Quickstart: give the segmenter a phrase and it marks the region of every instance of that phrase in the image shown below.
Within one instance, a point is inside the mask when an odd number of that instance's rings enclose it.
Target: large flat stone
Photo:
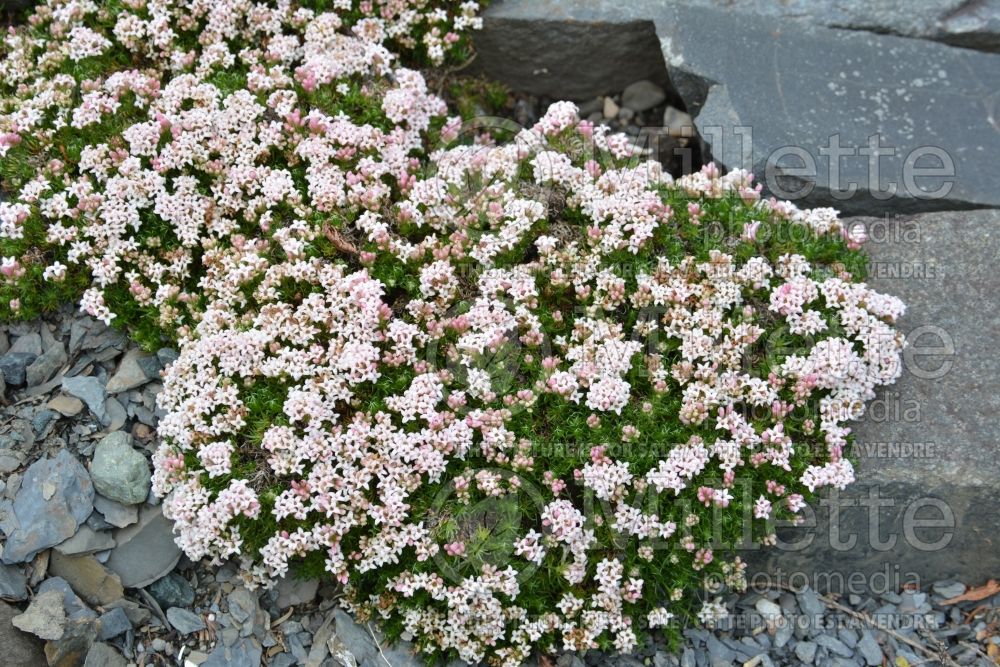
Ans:
[[[686,0],[686,4],[712,7],[747,14],[794,20],[800,23],[934,40],[973,49],[1000,52],[1000,0],[980,0],[972,3],[967,0],[850,0],[743,0],[736,2],[729,0]]]
[[[9,564],[29,561],[40,551],[56,545],[73,536],[93,510],[94,488],[88,473],[74,456],[64,449],[54,457],[37,461],[29,467],[12,506],[12,517],[7,517],[13,524],[3,549],[2,562]]]
[[[115,532],[116,547],[112,551],[106,565],[108,569],[119,576],[122,584],[127,588],[138,588],[145,587],[169,573],[175,567],[181,556],[181,551],[174,541],[172,531],[173,523],[162,515],[160,507],[142,506],[138,522]]]
[[[755,569],[775,577],[798,572],[813,577],[831,576],[828,587],[840,593],[851,575],[891,587],[915,578],[924,583],[950,578],[976,585],[1000,572],[1000,515],[995,511],[996,489],[1000,487],[1000,395],[996,391],[1000,362],[995,347],[1000,325],[1000,281],[993,268],[1000,253],[1000,210],[912,215],[895,220],[863,219],[873,237],[867,245],[871,258],[869,283],[878,290],[900,296],[908,307],[898,326],[908,335],[904,374],[895,385],[883,389],[855,430],[859,482],[814,505],[816,525],[778,531],[783,541],[805,547],[800,550],[782,547],[752,558]],[[812,579],[809,583],[822,589],[824,581]]]
[[[631,44],[632,53],[644,49],[647,62],[665,61],[671,81],[688,108],[712,158],[727,168],[742,167],[753,171],[770,191],[806,205],[830,205],[853,214],[947,210],[1000,206],[1000,189],[995,186],[1000,137],[995,98],[1000,88],[1000,55],[889,35],[834,29],[798,21],[655,0],[627,2],[580,0],[500,0],[486,12],[483,33],[477,36],[480,70],[524,90],[574,97],[570,91],[579,89],[578,99],[602,92],[588,63],[596,60],[622,78],[638,77],[629,60],[619,59],[614,42],[616,32],[643,22],[654,29],[660,48],[649,51],[649,39]],[[920,173],[941,166],[955,177]],[[584,29],[592,36],[586,42],[574,37]],[[843,155],[838,158],[828,153],[831,145]]]

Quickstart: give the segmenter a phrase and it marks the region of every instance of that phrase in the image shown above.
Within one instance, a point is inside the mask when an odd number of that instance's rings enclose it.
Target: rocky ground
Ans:
[[[422,664],[405,645],[383,646],[376,629],[358,625],[337,606],[338,589],[329,583],[284,579],[269,591],[247,589],[234,563],[216,566],[188,561],[172,542],[170,526],[149,491],[150,455],[154,448],[160,370],[175,357],[171,349],[145,355],[120,333],[68,309],[47,321],[10,325],[0,332],[0,366],[4,403],[0,417],[0,528],[3,540],[0,555],[0,664],[102,667],[131,665],[278,666],[416,666]],[[891,591],[879,596],[823,597],[811,590],[763,590],[724,599],[732,615],[718,629],[686,629],[684,643],[674,651],[654,644],[635,656],[573,655],[539,659],[540,666],[579,667],[587,665],[715,667],[787,664],[843,665],[992,664],[1000,652],[1000,587],[969,589],[961,582],[937,582],[927,590]]]

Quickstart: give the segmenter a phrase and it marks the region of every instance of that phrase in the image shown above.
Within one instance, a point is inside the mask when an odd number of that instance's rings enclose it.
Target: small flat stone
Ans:
[[[195,595],[193,588],[183,576],[173,572],[147,586],[147,590],[163,608],[176,607],[188,608],[194,603]]]
[[[109,609],[122,609],[126,615],[133,628],[143,627],[151,618],[151,612],[144,607],[133,601],[124,598],[106,606]]]
[[[817,648],[817,644],[810,641],[801,641],[796,643],[793,650],[797,658],[806,664],[812,664],[816,654]]]
[[[937,582],[932,585],[932,589],[935,594],[945,599],[950,599],[964,594],[966,590],[965,584],[958,582]]]
[[[108,433],[120,430],[125,424],[128,418],[126,410],[116,398],[108,397],[105,404],[107,414],[107,418],[104,424]]]
[[[115,527],[122,528],[137,523],[139,510],[136,505],[125,505],[97,494],[94,499],[94,507],[103,517],[105,521]]]
[[[179,356],[178,352],[170,348],[162,348],[156,351],[156,356],[162,367],[165,368],[176,360]]]
[[[145,354],[136,348],[132,348],[123,358],[115,374],[108,382],[106,388],[107,392],[114,394],[137,388],[158,377],[161,366],[156,356]]]
[[[8,474],[20,468],[23,463],[23,455],[17,452],[9,451],[0,451],[0,474]]]
[[[8,564],[29,561],[40,551],[56,545],[73,536],[92,511],[94,494],[93,485],[85,469],[68,450],[60,450],[56,456],[50,459],[40,459],[28,468],[12,506],[15,525],[8,534],[1,561]]]
[[[231,592],[228,597],[230,615],[240,624],[244,623],[254,615],[257,609],[258,605],[256,596],[244,587],[238,587]]]
[[[36,356],[42,355],[42,340],[40,334],[36,332],[32,332],[18,337],[9,349],[9,353],[20,353],[33,354]]]
[[[22,353],[9,352],[0,357],[0,372],[2,372],[6,385],[13,387],[19,387],[24,385],[26,381],[26,369],[37,357],[37,355]]]
[[[617,117],[621,107],[609,96],[604,99],[603,108],[603,114],[605,119],[611,119]]]
[[[849,658],[853,656],[853,651],[845,644],[840,640],[832,636],[824,634],[819,634],[815,639],[817,644],[827,649],[831,652],[842,657]]]
[[[145,456],[133,448],[131,435],[120,430],[110,434],[100,441],[96,447],[90,471],[97,492],[110,499],[129,505],[141,503],[146,499],[150,488],[150,470]]]
[[[106,564],[109,569],[119,575],[124,586],[128,588],[138,588],[146,586],[169,573],[175,567],[181,556],[181,551],[174,541],[172,530],[173,523],[163,516],[159,507],[143,506],[139,514],[139,522],[115,532],[116,546]]]
[[[69,396],[64,394],[60,394],[47,403],[47,407],[61,414],[66,417],[71,417],[75,416],[81,412],[84,406],[83,402],[79,399],[73,396]]]
[[[95,642],[90,648],[86,655],[83,667],[126,667],[128,663],[126,659],[114,648],[109,644],[102,642]]]
[[[282,610],[292,606],[308,603],[314,599],[318,590],[319,579],[298,579],[290,574],[278,581],[276,586],[277,596],[276,605]]]
[[[12,601],[20,601],[27,598],[27,580],[24,574],[18,566],[14,565],[6,565],[0,564],[0,598]]]
[[[210,654],[207,660],[200,667],[229,667],[236,665],[251,667],[257,667],[261,663],[262,649],[258,641],[253,638],[243,638],[231,646],[226,646],[220,643]]]
[[[183,637],[199,631],[205,629],[205,623],[201,617],[186,609],[175,607],[171,607],[166,612],[167,619],[170,623]]]
[[[797,594],[797,599],[802,612],[813,619],[821,618],[825,612],[826,607],[816,592],[809,588],[806,588]]]
[[[32,421],[32,428],[37,440],[43,440],[48,437],[59,416],[56,412],[46,408],[43,408],[37,411]]]
[[[41,384],[52,378],[56,373],[68,361],[64,346],[58,342],[51,345],[26,368],[26,386],[33,387]]]
[[[65,631],[66,621],[66,614],[63,607],[63,595],[56,590],[38,594],[25,611],[12,619],[14,627],[43,639],[51,641],[61,639]]]
[[[769,624],[773,624],[782,617],[782,611],[779,605],[765,598],[760,598],[755,604],[756,610],[763,616],[765,621]]]
[[[662,103],[666,98],[666,94],[662,87],[651,81],[647,80],[641,80],[631,84],[624,89],[621,97],[623,106],[638,112],[646,111]]]
[[[858,645],[858,649],[867,664],[871,667],[875,667],[883,664],[883,653],[874,636],[870,630],[864,629]]]
[[[104,386],[97,378],[89,376],[63,378],[62,385],[63,391],[83,401],[98,420],[103,423],[107,416],[105,404],[107,394]]]
[[[49,569],[51,573],[66,580],[79,596],[92,605],[106,605],[123,597],[124,591],[121,581],[116,575],[110,572],[91,555],[77,556],[65,556],[55,550],[51,555]]]
[[[121,608],[113,608],[100,616],[98,620],[99,626],[99,631],[98,638],[102,640],[110,639],[121,635],[131,629],[132,625],[125,610]]]
[[[115,547],[115,542],[112,536],[106,532],[97,532],[85,524],[78,529],[77,533],[67,540],[54,547],[56,551],[67,556],[92,554],[99,551],[103,551]]]

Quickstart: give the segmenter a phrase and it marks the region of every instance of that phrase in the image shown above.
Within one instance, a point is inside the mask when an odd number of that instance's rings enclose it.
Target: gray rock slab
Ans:
[[[13,387],[19,387],[25,384],[26,378],[26,368],[35,361],[37,355],[26,353],[14,353],[10,352],[0,356],[0,372],[2,372],[6,385]]]
[[[687,0],[688,4],[693,4],[778,19],[791,19],[800,23],[934,40],[972,49],[1000,52],[1000,3],[996,0],[909,0],[902,2],[895,0],[751,0],[734,3],[729,0]]]
[[[22,612],[15,607],[0,601],[0,646],[3,652],[3,659],[10,665],[39,666],[47,664],[43,650],[43,643],[35,637],[16,628],[11,620]]]
[[[69,582],[58,576],[51,576],[39,585],[36,595],[53,590],[58,591],[63,597],[63,607],[69,620],[93,621],[98,618],[97,613],[90,609],[87,605],[73,589]]]
[[[143,506],[137,523],[115,532],[116,545],[106,564],[107,568],[118,575],[126,588],[138,588],[146,586],[169,573],[175,567],[181,556],[180,549],[173,540],[172,523],[162,515],[159,507]]]
[[[415,652],[415,648],[408,642],[400,641],[390,646],[382,644],[381,650],[384,660],[381,656],[379,647],[375,643],[367,628],[361,626],[344,610],[338,608],[333,610],[334,618],[334,635],[354,657],[359,665],[381,665],[387,662],[394,667],[418,667],[424,663]],[[376,627],[375,632],[379,634]]]
[[[35,597],[25,611],[12,619],[13,626],[22,631],[29,633],[46,640],[57,640],[63,637],[66,621],[66,616],[63,606],[63,595],[59,592],[54,590],[41,593]]]
[[[540,2],[541,15],[527,7],[536,0],[498,2],[484,14],[484,29],[476,33],[474,40],[478,56],[471,66],[475,71],[504,82],[516,90],[562,99],[585,100],[596,96],[620,92],[628,85],[640,80],[650,80],[666,88],[669,80],[654,27],[648,20],[641,19],[610,22],[571,17],[572,6],[563,11],[558,2]],[[531,22],[542,32],[534,31]]]
[[[648,62],[665,62],[671,83],[693,116],[710,157],[727,168],[742,167],[754,172],[766,189],[803,205],[830,205],[853,214],[947,210],[1000,206],[1000,188],[995,187],[996,156],[1000,151],[1000,124],[997,120],[996,95],[1000,87],[1000,55],[890,35],[835,29],[813,24],[659,0],[623,2],[583,0],[506,0],[493,4],[485,14],[483,32],[477,36],[478,65],[483,72],[528,92],[585,99],[643,78],[630,63],[638,55]],[[627,56],[615,52],[616,35],[626,29],[648,36],[631,41]],[[580,65],[595,59],[615,76]],[[650,50],[649,29],[655,32],[656,46]],[[825,152],[832,146],[839,156]]]
[[[897,327],[907,336],[903,374],[895,385],[883,388],[854,428],[857,482],[842,492],[831,492],[813,506],[802,528],[780,528],[778,549],[751,557],[752,569],[762,573],[798,572],[827,574],[819,582],[832,592],[866,594],[865,590],[851,590],[850,576],[872,584],[875,591],[896,592],[908,581],[919,582],[925,591],[935,581],[983,582],[1000,572],[1000,515],[993,510],[1000,481],[1000,433],[995,415],[1000,414],[1000,394],[995,390],[1000,371],[994,332],[1000,331],[1000,282],[994,268],[1000,253],[1000,211],[968,211],[851,220],[868,226],[869,283],[879,291],[900,296],[908,306]]]
[[[96,493],[94,500],[94,507],[103,517],[106,522],[116,527],[121,528],[134,524],[138,521],[139,508],[135,505],[126,505],[104,497]]]
[[[83,401],[91,411],[103,423],[107,417],[105,403],[107,396],[104,385],[96,377],[84,376],[75,376],[77,377],[64,378],[62,382],[62,388],[64,392]]]
[[[26,383],[30,388],[48,381],[66,363],[67,359],[65,348],[62,343],[56,342],[50,346],[26,368]]]
[[[115,541],[109,533],[95,531],[84,523],[72,537],[54,547],[56,551],[68,556],[90,554],[115,547]]]
[[[65,450],[61,450],[54,458],[38,460],[26,470],[23,482],[13,502],[12,511],[15,528],[8,534],[1,561],[8,564],[28,561],[40,551],[56,545],[73,536],[92,511],[94,495],[93,485],[87,472],[74,456]]]
[[[99,626],[99,631],[98,638],[102,640],[110,639],[123,634],[132,628],[131,623],[125,610],[121,608],[113,608],[100,616],[98,620]]]
[[[202,618],[190,611],[182,608],[172,607],[166,610],[167,618],[171,625],[183,636],[198,632],[206,627]]]
[[[27,580],[21,569],[15,565],[8,565],[0,564],[0,599],[14,601],[20,601],[27,598]]]
[[[185,608],[189,607],[194,603],[195,593],[190,583],[180,575],[172,572],[148,586],[147,590],[159,604],[162,608],[177,607]]]
[[[226,646],[220,642],[209,655],[208,659],[200,667],[229,667],[235,665],[250,667],[256,667],[261,664],[262,648],[257,640],[251,637],[241,639],[231,646]]]
[[[32,354],[37,356],[42,354],[42,340],[40,334],[36,332],[32,332],[19,336],[11,346],[9,350],[10,353],[21,353]]]
[[[108,644],[103,642],[95,642],[89,649],[82,667],[126,667],[128,662],[115,648]]]
[[[119,393],[139,387],[153,379],[158,378],[161,366],[157,356],[146,354],[137,348],[133,348],[124,356],[114,376],[109,379],[106,387],[107,393]]]
[[[278,609],[282,610],[289,607],[310,602],[316,597],[319,585],[319,580],[314,578],[310,579],[298,579],[291,573],[278,581],[275,587],[277,594],[276,602]]]

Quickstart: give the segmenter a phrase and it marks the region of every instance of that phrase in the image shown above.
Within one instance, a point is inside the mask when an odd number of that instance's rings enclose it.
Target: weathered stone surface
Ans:
[[[171,607],[166,612],[167,619],[174,628],[183,636],[198,632],[206,627],[201,617],[186,609],[175,607]]]
[[[118,577],[109,571],[92,556],[65,556],[54,550],[51,555],[49,568],[51,573],[66,580],[77,595],[90,604],[103,606],[120,599],[124,594],[124,590]]]
[[[105,406],[106,396],[105,388],[97,378],[88,376],[84,377],[78,377],[63,378],[62,388],[66,393],[83,401],[91,411],[101,422],[105,421],[107,415]]]
[[[133,347],[123,358],[116,373],[108,382],[106,387],[107,393],[119,393],[141,386],[147,382],[158,377],[161,366],[156,356],[145,354]]]
[[[279,609],[285,609],[289,607],[310,602],[315,598],[319,584],[319,579],[298,579],[291,573],[278,581],[275,587],[277,594],[276,603]]]
[[[2,372],[6,385],[13,387],[19,387],[25,384],[26,376],[26,368],[30,364],[37,358],[37,355],[22,353],[8,353],[0,356],[0,372]]]
[[[950,577],[962,582],[982,582],[1000,572],[1000,515],[993,510],[1000,481],[1000,441],[997,437],[995,415],[1000,413],[1000,395],[996,391],[996,378],[1000,376],[1000,358],[995,351],[995,338],[984,333],[997,330],[995,261],[1000,255],[1000,211],[974,211],[907,216],[896,219],[856,219],[868,227],[869,282],[875,289],[901,297],[908,307],[898,326],[907,336],[903,375],[895,385],[884,388],[870,405],[864,421],[854,425],[858,483],[814,506],[817,526],[778,530],[782,541],[805,548],[773,550],[752,565],[761,572],[835,573],[831,588],[846,585],[845,576],[856,572],[896,591],[908,579],[929,582]]]
[[[25,575],[18,566],[0,564],[0,599],[15,601],[23,600],[27,598],[27,581]]]
[[[125,667],[128,663],[126,659],[114,648],[110,645],[102,642],[96,642],[90,647],[82,667]]]
[[[63,606],[63,595],[57,591],[50,591],[38,594],[25,611],[12,619],[12,624],[21,631],[29,633],[46,640],[58,640],[64,635],[66,621],[66,616]]]
[[[69,619],[74,620],[96,620],[98,616],[76,593],[65,579],[58,576],[52,576],[41,583],[36,592],[38,594],[54,590],[59,592],[63,597],[63,607]]]
[[[0,601],[0,647],[2,647],[3,659],[6,664],[21,666],[40,666],[46,664],[41,641],[27,633],[16,628],[11,620],[20,613],[17,608]]]
[[[22,485],[13,502],[12,512],[15,525],[7,537],[2,556],[2,562],[10,564],[28,561],[40,551],[60,543],[75,534],[79,525],[87,519],[93,507],[94,489],[88,473],[72,454],[62,449],[54,458],[38,460],[27,469]]]
[[[133,448],[131,434],[117,430],[103,438],[96,447],[90,469],[91,478],[98,493],[107,498],[128,505],[138,504],[146,499],[150,488],[150,469],[145,456]]]
[[[94,507],[103,517],[105,521],[115,527],[122,528],[133,524],[137,522],[139,509],[136,505],[125,505],[97,494],[94,499]]]
[[[232,665],[238,665],[250,667],[257,667],[261,663],[262,649],[256,639],[251,637],[241,639],[230,647],[220,642],[211,653],[206,661],[202,663],[201,667],[228,667]]]
[[[97,532],[84,523],[72,537],[54,547],[57,552],[67,556],[91,554],[99,551],[103,551],[115,547],[114,538],[108,532]]]
[[[536,21],[539,16],[519,16],[520,2],[497,2],[486,14],[484,30],[476,32],[474,39],[478,56],[471,69],[506,83],[516,90],[563,99],[581,100],[621,91],[628,85],[640,80],[650,80],[660,85],[669,84],[654,28],[648,21],[640,20],[600,24],[586,19],[574,20],[554,2],[546,3],[546,19],[560,22],[558,29],[546,30],[546,26],[539,25],[541,32],[525,33],[527,22]]]
[[[49,667],[77,667],[85,662],[86,658],[94,643],[96,634],[93,620],[79,620],[67,623],[66,631],[60,640],[47,642],[44,651]]]
[[[147,590],[164,609],[171,607],[189,608],[193,603],[195,598],[195,594],[193,589],[186,579],[177,573],[171,573],[148,586]]]
[[[47,407],[67,417],[71,417],[77,415],[83,408],[83,402],[76,397],[60,394],[47,403]]]
[[[133,627],[126,611],[121,608],[113,608],[100,616],[98,620],[99,628],[98,638],[102,640],[110,639],[123,634]]]
[[[397,642],[391,646],[377,646],[368,630],[355,622],[353,618],[339,607],[333,611],[335,622],[335,632],[336,636],[354,657],[359,665],[370,665],[385,664],[380,654],[384,654],[386,661],[395,667],[418,667],[424,663],[414,652],[414,648],[410,643],[403,641]]]
[[[26,382],[29,387],[40,385],[50,379],[68,360],[63,343],[56,342],[50,346],[26,368]]]
[[[172,522],[163,517],[159,507],[145,506],[141,508],[139,522],[115,532],[116,546],[106,564],[107,568],[119,575],[123,585],[128,588],[137,588],[146,586],[167,574],[174,568],[180,558],[181,552],[173,540]]]
[[[1000,127],[992,110],[1000,81],[1000,55],[892,36],[848,31],[661,0],[638,0],[629,3],[582,0],[504,0],[488,8],[482,34],[477,36],[479,68],[522,90],[583,99],[602,92],[587,67],[578,66],[600,54],[601,67],[627,73],[636,52],[646,48],[645,60],[658,62],[661,52],[673,85],[692,115],[711,158],[728,168],[742,167],[753,171],[769,191],[803,205],[829,205],[853,214],[926,211],[1000,206],[1000,190],[995,185],[995,157],[1000,151]],[[649,40],[630,44],[628,57],[587,42],[614,43],[617,30],[655,30],[657,46],[649,51]],[[628,84],[613,76],[600,74],[612,88]],[[927,171],[941,166],[953,176]],[[719,48],[719,35],[725,35],[726,48]],[[577,38],[578,31],[590,32],[588,39]]]
[[[627,86],[622,93],[621,101],[623,106],[636,111],[644,111],[652,108],[662,103],[666,98],[666,94],[662,87],[648,80],[641,80]]]
[[[1000,52],[1000,3],[996,0],[908,0],[904,3],[892,0],[757,0],[735,3],[728,0],[686,0],[688,4],[694,4],[747,14],[794,20],[800,23],[934,40],[968,48]]]
[[[37,356],[42,355],[42,342],[40,334],[36,332],[31,332],[18,337],[9,349],[9,353],[18,353],[31,354]]]

